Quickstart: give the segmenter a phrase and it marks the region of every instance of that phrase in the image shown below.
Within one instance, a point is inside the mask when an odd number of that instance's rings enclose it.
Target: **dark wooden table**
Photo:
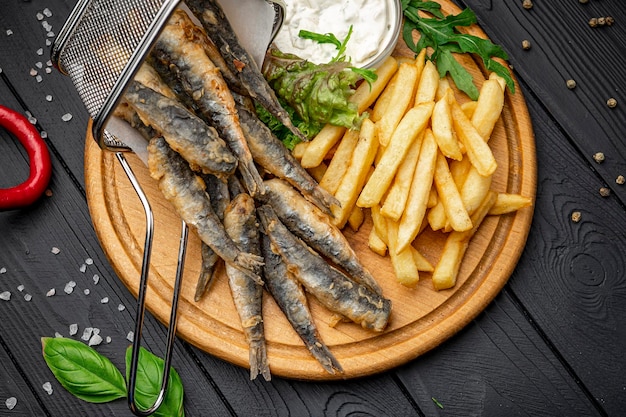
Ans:
[[[185,409],[188,416],[342,416],[353,415],[390,416],[513,416],[622,416],[626,405],[626,186],[616,183],[617,176],[626,174],[626,10],[619,1],[590,0],[587,4],[574,0],[535,1],[533,9],[522,8],[522,1],[467,0],[458,4],[473,8],[485,33],[506,48],[530,110],[537,142],[538,184],[534,218],[527,245],[507,285],[483,313],[447,342],[405,365],[379,375],[345,382],[313,383],[274,378],[271,382],[249,381],[247,370],[221,361],[180,340],[176,342],[174,365],[181,375],[186,390]],[[72,397],[57,383],[41,357],[40,336],[68,335],[70,324],[78,323],[78,339],[87,326],[112,339],[97,348],[123,369],[126,335],[134,326],[135,300],[112,271],[93,230],[85,195],[83,152],[87,114],[69,79],[49,67],[50,42],[60,29],[75,2],[71,0],[3,0],[0,12],[0,103],[33,116],[50,149],[53,163],[52,194],[26,209],[0,213],[0,292],[11,292],[10,301],[0,300],[0,416],[130,416],[125,400],[95,406]],[[8,187],[24,179],[28,171],[27,157],[19,145],[4,129],[0,129],[0,187]],[[165,340],[166,328],[150,317],[146,320],[145,346],[159,354]],[[612,15],[616,22],[611,26],[590,28],[589,18]],[[77,283],[71,296],[63,291],[69,281]],[[14,397],[18,404],[10,411],[4,401]],[[599,164],[591,156],[602,151],[606,160]],[[576,210],[583,215],[578,223],[570,219]],[[577,81],[575,90],[565,86],[568,79]],[[607,99],[616,98],[617,106],[609,109]],[[611,190],[607,198],[600,195],[602,186]],[[531,49],[522,49],[522,40],[530,40]],[[50,381],[52,395],[42,386]],[[45,296],[54,287],[56,296]]]

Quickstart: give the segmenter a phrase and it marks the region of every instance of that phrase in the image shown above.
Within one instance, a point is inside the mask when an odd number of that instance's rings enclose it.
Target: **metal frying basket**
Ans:
[[[102,149],[113,151],[129,179],[143,206],[146,218],[146,231],[138,296],[138,304],[128,386],[128,401],[130,410],[137,416],[149,416],[160,406],[166,394],[169,377],[173,343],[175,336],[178,300],[187,243],[188,229],[183,220],[167,340],[164,372],[158,397],[151,407],[144,409],[137,404],[135,396],[136,375],[141,341],[141,333],[145,310],[145,300],[153,236],[153,215],[147,198],[124,156],[124,152],[138,150],[131,134],[119,129],[120,120],[112,115],[127,86],[142,63],[169,17],[179,4],[181,0],[79,0],[74,8],[52,47],[52,61],[59,71],[70,77],[93,121],[91,134]],[[284,2],[280,0],[265,0],[274,7],[275,13],[272,40],[282,24],[284,13]]]

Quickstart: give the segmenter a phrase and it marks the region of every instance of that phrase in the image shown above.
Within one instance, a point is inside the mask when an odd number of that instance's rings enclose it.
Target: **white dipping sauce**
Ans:
[[[321,34],[333,33],[341,43],[346,38],[351,24],[353,31],[346,47],[346,54],[353,66],[360,67],[365,66],[372,61],[380,50],[386,46],[394,35],[394,19],[393,0],[286,0],[287,5],[284,22],[282,27],[274,40],[276,47],[283,52],[291,53],[315,63],[326,63],[336,56],[338,51],[334,45],[317,43],[316,41],[301,38],[297,35],[301,29]]]

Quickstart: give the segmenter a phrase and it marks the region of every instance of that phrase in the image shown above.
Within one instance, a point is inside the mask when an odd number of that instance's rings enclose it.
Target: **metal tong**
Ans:
[[[182,222],[177,268],[173,294],[164,361],[165,365],[159,394],[153,405],[143,409],[137,404],[135,396],[136,376],[140,349],[154,227],[153,213],[148,200],[124,155],[125,152],[134,152],[145,162],[146,144],[144,139],[123,121],[112,115],[124,92],[172,13],[182,3],[178,0],[79,0],[52,46],[52,61],[57,69],[71,79],[93,121],[91,132],[101,149],[114,152],[142,204],[145,213],[146,229],[137,303],[137,308],[127,395],[130,410],[137,416],[148,416],[155,412],[164,400],[167,390],[177,318],[177,308],[183,272],[188,236],[188,226]],[[274,8],[274,18],[270,40],[274,37],[282,25],[285,5],[282,0],[264,0]],[[233,0],[229,0],[226,4],[230,6]]]

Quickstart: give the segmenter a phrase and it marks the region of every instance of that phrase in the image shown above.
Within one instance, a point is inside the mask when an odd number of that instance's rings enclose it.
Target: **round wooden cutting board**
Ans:
[[[346,371],[341,375],[330,375],[314,360],[271,297],[265,292],[263,312],[271,372],[275,375],[290,378],[313,380],[353,378],[384,371],[412,360],[448,339],[476,317],[500,291],[510,276],[524,248],[534,209],[530,207],[513,214],[488,217],[472,240],[461,267],[457,285],[450,290],[434,291],[429,273],[422,273],[417,288],[406,288],[397,283],[388,257],[381,257],[368,250],[367,241],[372,225],[368,212],[364,224],[357,233],[346,229],[345,234],[362,260],[383,287],[384,295],[392,301],[392,316],[388,327],[382,334],[368,331],[355,324],[342,322],[331,328],[334,316],[309,297],[311,309],[322,337]],[[146,220],[141,204],[114,154],[100,149],[88,134],[85,154],[87,197],[94,226],[103,248],[119,277],[136,297],[138,290]],[[194,302],[194,291],[200,268],[200,240],[191,232],[186,260],[179,307],[178,336],[211,354],[243,367],[248,367],[248,348],[223,271],[207,295],[200,302]],[[497,124],[490,142],[498,164],[492,187],[495,191],[517,193],[534,198],[536,186],[536,167],[534,137],[528,112],[520,89],[517,85],[515,94],[507,93],[501,120]],[[154,210],[155,233],[146,307],[162,322],[168,322],[176,266],[181,222],[174,210],[163,197],[142,162],[131,153],[127,157]],[[433,264],[437,262],[445,237],[442,233],[424,232],[414,244]],[[485,75],[481,65],[468,56],[462,56],[462,63],[474,74],[479,86]],[[441,5],[444,13],[459,13],[459,8],[445,0]],[[403,45],[399,45],[394,54],[412,56]],[[487,37],[477,26],[468,31],[482,37]]]

